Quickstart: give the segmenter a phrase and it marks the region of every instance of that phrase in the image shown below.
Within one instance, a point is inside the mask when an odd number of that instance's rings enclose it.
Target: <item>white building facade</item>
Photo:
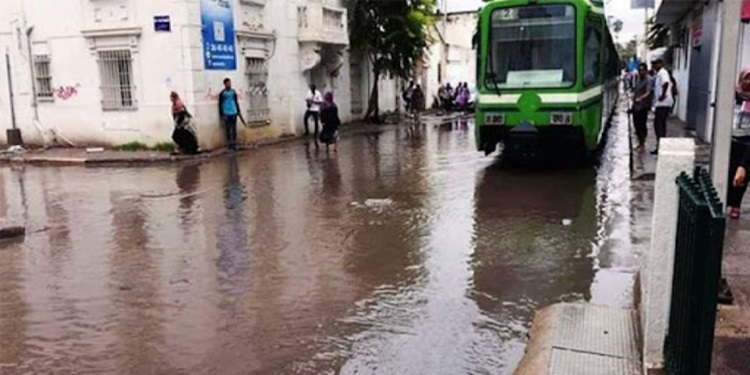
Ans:
[[[741,69],[750,65],[750,0],[743,0],[742,26],[740,24],[738,66],[735,72],[719,72],[719,58],[722,20],[720,15],[723,4],[720,0],[693,1],[663,0],[657,8],[656,21],[671,28],[672,63],[671,67],[678,86],[679,94],[675,114],[691,128],[696,130],[697,135],[706,142],[711,142],[715,116],[714,106],[716,98],[718,74],[730,74],[737,78]]]
[[[240,127],[238,136],[241,144],[260,139],[299,134],[303,131],[304,99],[310,83],[315,83],[321,92],[334,92],[343,122],[355,120],[363,115],[373,81],[366,59],[350,56],[346,7],[343,0],[198,0],[176,1],[132,0],[3,0],[0,4],[0,53],[7,51],[10,61],[15,121],[27,144],[49,144],[63,140],[79,145],[111,146],[131,142],[140,142],[149,145],[170,141],[173,127],[170,111],[169,93],[174,90],[181,95],[196,120],[201,148],[212,149],[224,145],[224,133],[219,120],[217,99],[224,78],[230,78],[239,95],[242,112],[248,124]],[[3,63],[0,72],[0,127],[7,129],[12,126],[10,87]],[[385,79],[379,83],[381,90],[381,109],[394,110],[398,94],[394,82]],[[0,141],[6,140],[2,131]]]
[[[478,11],[464,11],[462,12],[450,12],[446,14],[436,14],[435,19],[435,25],[433,29],[433,36],[434,42],[429,51],[429,64],[422,78],[428,100],[428,105],[432,104],[432,100],[437,96],[440,86],[449,83],[455,88],[461,82],[467,82],[470,87],[476,87],[476,51],[473,45],[473,36],[477,30],[478,20]]]

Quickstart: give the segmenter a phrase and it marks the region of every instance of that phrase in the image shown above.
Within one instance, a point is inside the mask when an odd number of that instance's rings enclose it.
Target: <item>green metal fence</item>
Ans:
[[[711,364],[718,293],[719,289],[726,223],[722,205],[708,173],[703,169],[696,169],[693,178],[684,173],[677,178],[679,197],[678,223],[669,328],[665,343],[665,356],[667,373],[671,375],[709,375],[711,371]]]

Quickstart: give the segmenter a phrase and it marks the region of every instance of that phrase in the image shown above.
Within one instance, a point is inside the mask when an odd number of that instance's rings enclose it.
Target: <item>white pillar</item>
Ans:
[[[643,352],[644,364],[647,368],[661,367],[663,360],[663,347],[667,329],[670,309],[676,234],[677,230],[678,194],[676,179],[682,172],[692,173],[695,160],[695,144],[693,139],[683,138],[664,138],[661,143],[656,172],[655,190],[651,242],[650,250],[645,257],[641,272],[642,278],[642,321],[644,344]]]
[[[713,181],[722,200],[726,197],[731,147],[731,139],[734,117],[736,73],[741,16],[742,0],[729,0],[720,3],[721,35],[718,64],[715,100],[715,112],[712,142],[711,171]]]

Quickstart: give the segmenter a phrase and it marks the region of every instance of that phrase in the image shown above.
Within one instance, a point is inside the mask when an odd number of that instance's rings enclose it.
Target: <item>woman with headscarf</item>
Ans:
[[[730,163],[730,169],[735,174],[730,174],[730,186],[728,194],[727,203],[730,208],[730,217],[733,219],[739,219],[741,214],[741,204],[748,187],[748,180],[747,175],[750,168],[750,133],[747,133],[747,129],[743,129],[750,120],[750,67],[746,67],[741,72],[738,79],[736,87],[736,100],[740,108],[737,122],[734,130]]]
[[[197,154],[199,150],[196,133],[196,130],[193,124],[192,118],[185,105],[179,96],[176,92],[171,92],[170,97],[172,104],[172,114],[174,122],[174,130],[172,136],[173,141],[176,143],[181,153],[188,154]]]
[[[334,152],[338,152],[337,142],[338,138],[338,130],[341,124],[337,106],[334,101],[334,96],[332,92],[329,92],[325,94],[323,103],[321,107],[321,112],[320,116],[323,127],[320,136],[320,141],[326,145],[326,150],[328,151],[330,145],[333,144]]]

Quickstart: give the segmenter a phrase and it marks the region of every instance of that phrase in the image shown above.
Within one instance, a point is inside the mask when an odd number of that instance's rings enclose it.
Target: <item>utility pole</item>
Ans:
[[[10,57],[8,48],[6,47],[5,55],[6,65],[6,69],[8,84],[9,94],[9,98],[11,113],[11,122],[13,130],[17,129],[16,116],[15,109],[14,92],[12,80]]]
[[[443,15],[442,19],[441,42],[441,59],[439,72],[440,78],[438,84],[441,85],[447,80],[448,64],[449,45],[447,41],[448,1],[450,0],[442,0],[442,11]]]
[[[649,62],[649,54],[650,56],[648,43],[649,23],[649,9],[648,4],[644,9],[644,23],[643,46],[643,54],[644,62],[648,64]]]
[[[741,19],[742,0],[727,0],[719,3],[722,21],[717,81],[717,88],[714,100],[715,105],[711,157],[711,174],[719,196],[724,201],[728,190],[728,181],[734,119],[736,73],[739,47],[738,47]]]

